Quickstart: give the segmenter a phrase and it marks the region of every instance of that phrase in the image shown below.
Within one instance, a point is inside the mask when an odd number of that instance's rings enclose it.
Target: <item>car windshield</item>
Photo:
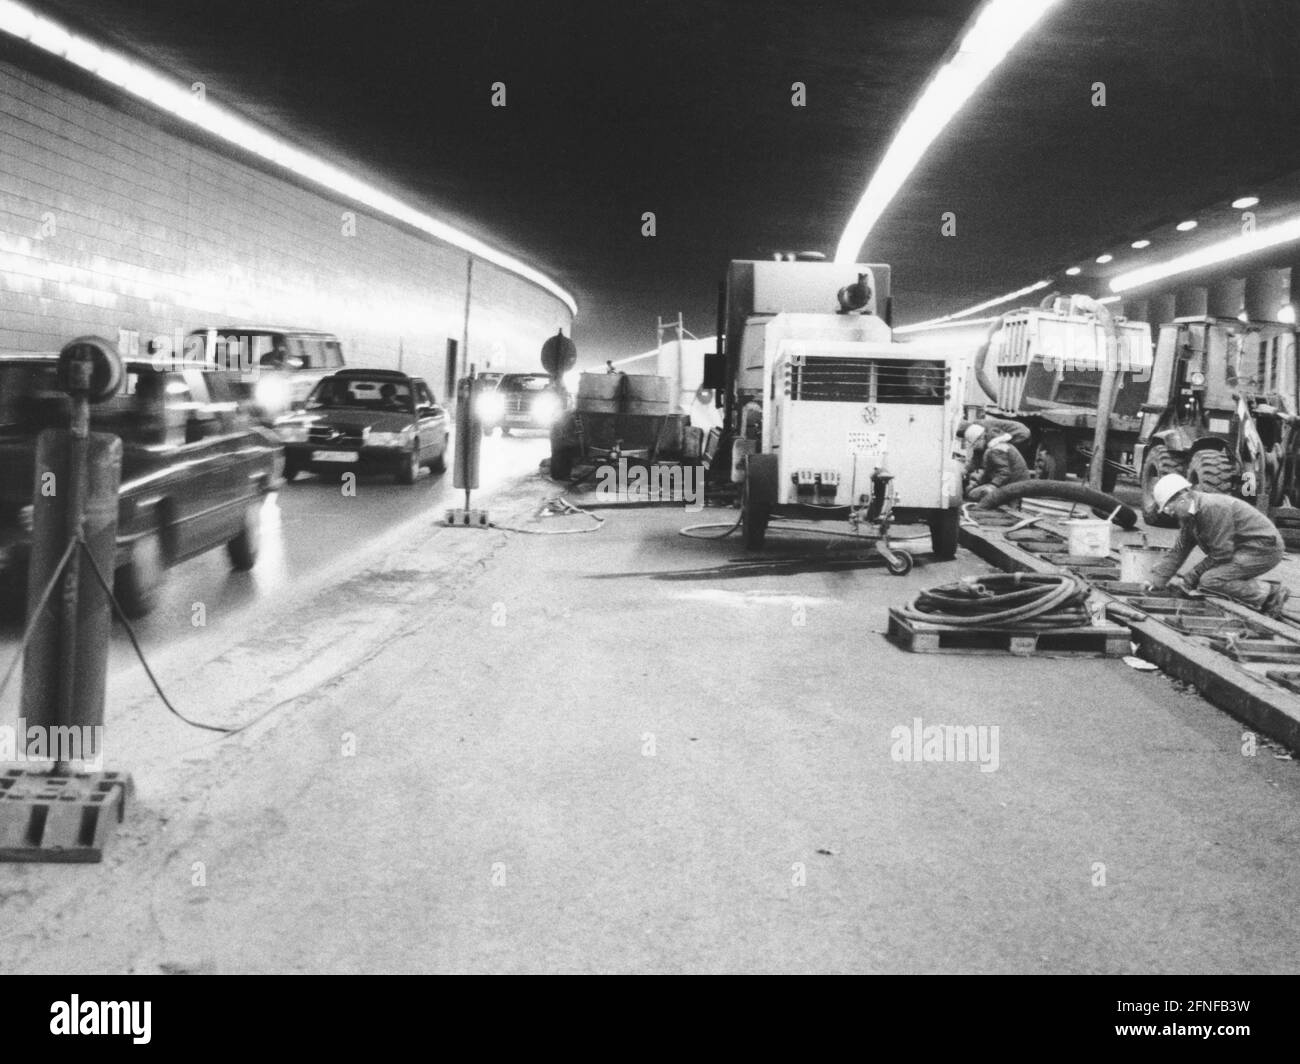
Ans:
[[[350,378],[326,378],[319,383],[308,398],[306,404],[308,410],[343,408],[354,408],[381,411],[409,412],[413,410],[411,388],[407,382],[386,379]]]
[[[551,384],[550,378],[544,375],[506,375],[499,384],[500,390],[515,391],[539,391],[547,389]]]

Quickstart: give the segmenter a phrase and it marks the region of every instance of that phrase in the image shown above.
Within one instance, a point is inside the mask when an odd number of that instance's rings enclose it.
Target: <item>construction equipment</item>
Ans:
[[[581,373],[574,408],[564,413],[551,427],[551,476],[555,479],[568,479],[580,463],[618,465],[621,459],[649,466],[699,463],[701,458],[698,431],[692,432],[687,415],[680,413],[673,400],[671,379],[661,375],[611,373]]]
[[[1150,325],[1114,318],[1115,350],[1111,354],[1105,309],[1084,296],[1050,297],[1037,308],[1023,308],[1004,314],[992,326],[974,362],[977,379],[993,404],[988,413],[1025,424],[1032,432],[1025,456],[1042,480],[1063,480],[1072,472],[1087,480],[1098,427],[1098,402],[1109,401],[1110,409],[1104,423],[1104,460],[1098,488],[1110,493],[1120,472],[1137,473],[1132,452],[1140,424],[1140,409],[1146,397],[1153,362]],[[995,358],[996,377],[988,375],[986,364],[990,354]]]
[[[1164,474],[1180,473],[1201,490],[1237,495],[1267,514],[1288,496],[1297,501],[1297,448],[1296,417],[1299,406],[1294,326],[1272,322],[1244,322],[1234,317],[1182,317],[1160,327],[1149,393],[1140,410],[1141,422],[1134,449],[1141,473],[1143,517],[1148,525],[1170,525],[1173,519],[1159,513],[1151,491]]]
[[[721,390],[725,415],[724,446],[731,448],[731,481],[741,484],[742,538],[747,549],[761,549],[772,517],[844,520],[853,532],[875,528],[876,548],[896,574],[911,569],[911,556],[888,543],[894,523],[927,522],[937,557],[955,557],[962,485],[960,457],[954,453],[955,430],[962,413],[965,362],[957,353],[937,354],[924,344],[895,344],[888,321],[890,267],[883,264],[840,265],[813,261],[733,261],[723,294],[726,326],[724,349],[707,360],[705,385]]]

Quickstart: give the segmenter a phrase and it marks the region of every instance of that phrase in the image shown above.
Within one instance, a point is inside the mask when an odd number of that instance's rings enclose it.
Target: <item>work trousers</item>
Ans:
[[[1226,595],[1256,609],[1262,605],[1268,594],[1268,588],[1255,578],[1269,571],[1279,564],[1285,556],[1285,550],[1281,546],[1274,548],[1248,548],[1235,551],[1230,561],[1207,570],[1201,575],[1198,586],[1201,590]]]

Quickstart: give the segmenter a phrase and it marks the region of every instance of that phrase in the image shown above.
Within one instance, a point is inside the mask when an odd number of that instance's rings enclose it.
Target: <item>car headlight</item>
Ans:
[[[276,376],[264,376],[256,382],[253,394],[255,402],[265,410],[282,410],[287,408],[290,401],[291,393],[288,383]]]
[[[500,393],[492,392],[479,396],[476,403],[476,412],[480,421],[497,421],[504,415],[505,409],[504,397]]]
[[[380,432],[372,431],[367,434],[365,441],[368,446],[379,447],[405,447],[409,441],[409,433],[404,430],[400,432]]]
[[[299,443],[306,442],[308,435],[308,426],[300,422],[287,422],[273,426],[283,442]]]
[[[534,401],[532,407],[533,418],[540,423],[549,425],[560,416],[560,403],[555,394],[547,393],[537,397]]]

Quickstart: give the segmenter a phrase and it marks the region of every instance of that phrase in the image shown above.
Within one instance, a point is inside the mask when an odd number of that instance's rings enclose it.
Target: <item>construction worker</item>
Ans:
[[[966,479],[966,500],[978,501],[988,494],[1003,486],[1030,479],[1028,465],[1007,434],[993,438],[982,450],[980,468]]]
[[[1167,474],[1155,483],[1152,494],[1158,510],[1178,517],[1180,533],[1171,554],[1155,567],[1151,587],[1172,586],[1224,595],[1269,615],[1279,616],[1290,591],[1279,583],[1270,585],[1255,579],[1278,565],[1285,556],[1285,544],[1273,523],[1255,507],[1233,496],[1197,491],[1188,480],[1177,474]],[[1205,558],[1180,577],[1177,573],[1195,546],[1205,553]]]
[[[1024,448],[1032,438],[1029,428],[1021,423],[992,417],[988,417],[974,421],[963,421],[957,427],[957,432],[966,442],[968,453],[965,474],[968,478],[978,472],[982,465],[985,446],[996,437],[1007,437],[1024,456]]]

